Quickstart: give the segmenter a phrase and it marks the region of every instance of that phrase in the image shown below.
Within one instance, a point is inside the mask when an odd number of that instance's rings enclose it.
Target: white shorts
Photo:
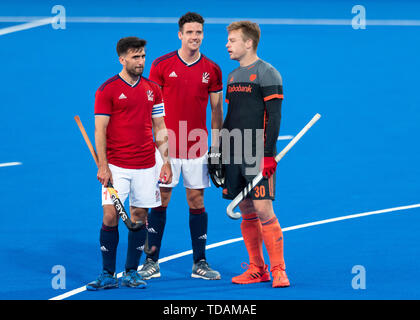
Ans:
[[[207,154],[199,158],[193,159],[183,159],[171,158],[171,162],[172,172],[173,175],[171,184],[160,184],[159,187],[166,187],[171,188],[176,186],[179,182],[180,177],[182,173],[184,187],[191,189],[202,189],[210,187],[210,182],[208,173],[207,162]],[[160,154],[156,148],[156,164],[158,168],[158,176],[157,174],[158,180],[163,161]]]
[[[111,171],[113,180],[113,185],[123,205],[129,195],[129,205],[138,208],[153,208],[161,205],[161,200],[160,191],[157,178],[158,177],[156,164],[154,167],[143,169],[128,169],[119,167],[109,164],[109,167]],[[113,204],[112,200],[107,189],[102,186],[102,205]]]

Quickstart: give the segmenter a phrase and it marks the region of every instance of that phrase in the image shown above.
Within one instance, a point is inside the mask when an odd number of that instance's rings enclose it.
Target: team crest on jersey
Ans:
[[[147,90],[147,94],[148,98],[149,101],[153,101],[154,99],[154,95],[152,90]]]
[[[208,83],[210,78],[210,74],[208,72],[204,72],[202,76],[202,83]]]

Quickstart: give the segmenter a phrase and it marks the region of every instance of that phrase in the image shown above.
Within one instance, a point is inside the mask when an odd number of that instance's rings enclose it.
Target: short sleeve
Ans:
[[[106,90],[106,88],[101,89],[98,89],[95,95],[95,102],[94,111],[95,115],[106,115],[110,116],[112,112],[112,100],[109,94],[108,90]]]
[[[155,60],[152,64],[150,71],[149,78],[151,80],[155,82],[160,86],[161,86],[162,88],[164,83],[163,78],[160,72],[160,68],[158,64],[157,64]]]
[[[165,111],[164,107],[163,96],[160,87],[157,85],[155,85],[154,88],[155,93],[154,96],[154,104],[152,110],[152,118],[156,118],[165,116]]]
[[[223,90],[222,72],[220,68],[216,63],[213,68],[213,72],[214,76],[210,78],[210,81],[209,92],[219,92]]]
[[[260,85],[262,90],[264,101],[266,101],[277,98],[279,99],[283,99],[283,91],[282,78],[280,74],[274,67],[270,67],[265,71],[260,79]]]

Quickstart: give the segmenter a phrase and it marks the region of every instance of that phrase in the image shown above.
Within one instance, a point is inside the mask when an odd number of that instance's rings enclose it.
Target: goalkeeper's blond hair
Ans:
[[[254,51],[256,51],[258,46],[261,34],[261,32],[260,28],[258,24],[250,21],[238,21],[230,24],[227,28],[228,32],[234,31],[237,30],[241,30],[243,35],[243,40],[246,41],[250,39],[251,39],[253,43],[253,47]]]

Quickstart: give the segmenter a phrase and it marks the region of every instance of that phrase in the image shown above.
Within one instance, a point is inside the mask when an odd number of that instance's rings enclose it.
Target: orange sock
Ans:
[[[283,236],[281,228],[279,223],[276,217],[274,217],[262,223],[262,236],[269,256],[271,267],[271,271],[276,267],[280,267],[280,269],[285,270],[286,266],[285,265],[283,250]]]
[[[259,267],[264,267],[265,265],[263,254],[262,244],[263,240],[262,235],[262,228],[261,223],[256,213],[242,215],[241,229],[244,240],[245,245],[248,252],[249,258],[249,262]]]

